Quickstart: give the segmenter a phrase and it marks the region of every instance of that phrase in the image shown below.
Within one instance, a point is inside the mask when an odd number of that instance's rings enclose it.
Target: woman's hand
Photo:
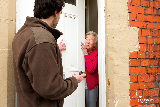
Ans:
[[[88,55],[87,48],[86,44],[85,46],[84,43],[81,43],[81,48],[83,52],[84,55]]]
[[[65,43],[61,43],[63,42],[63,38],[58,45],[60,50],[60,51],[65,50],[66,50],[66,47]]]

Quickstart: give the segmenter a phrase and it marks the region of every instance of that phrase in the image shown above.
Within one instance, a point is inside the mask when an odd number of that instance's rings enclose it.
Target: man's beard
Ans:
[[[51,25],[51,28],[55,29],[58,23],[58,18],[56,18],[52,21]]]

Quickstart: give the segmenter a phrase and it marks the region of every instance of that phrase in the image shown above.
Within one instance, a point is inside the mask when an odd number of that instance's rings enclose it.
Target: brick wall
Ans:
[[[130,105],[133,107],[160,107],[160,0],[129,0],[128,3],[129,24],[130,27],[135,27],[139,28],[138,34],[139,36],[139,51],[133,51],[129,53],[129,66],[130,86]]]

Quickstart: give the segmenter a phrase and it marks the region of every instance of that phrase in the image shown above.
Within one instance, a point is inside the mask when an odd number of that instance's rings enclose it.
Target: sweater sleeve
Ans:
[[[58,64],[56,59],[57,57],[56,50],[53,44],[49,43],[42,43],[33,47],[28,53],[28,60],[30,72],[33,74],[31,75],[33,76],[29,77],[31,81],[31,84],[33,88],[41,97],[51,100],[60,100],[68,96],[74,92],[78,86],[78,83],[75,77],[71,77],[64,80],[60,74],[60,69],[58,66]]]
[[[89,73],[94,73],[94,72],[98,66],[98,53],[94,54],[92,57],[88,55],[83,56],[85,57],[85,61],[86,71]]]

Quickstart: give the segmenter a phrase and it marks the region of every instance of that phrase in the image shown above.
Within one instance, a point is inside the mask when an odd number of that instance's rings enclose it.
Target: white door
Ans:
[[[63,32],[63,39],[66,45],[66,51],[62,52],[62,60],[64,72],[64,78],[71,77],[75,72],[78,76],[79,71],[85,71],[85,67],[83,54],[81,50],[81,42],[84,42],[85,36],[85,0],[67,0],[65,1],[69,3],[66,3],[62,14],[59,22],[57,28],[58,29]],[[18,31],[24,23],[26,19],[26,15],[27,16],[33,17],[34,1],[35,0],[16,0],[16,31]],[[65,99],[64,103],[64,107],[85,107],[85,81],[83,80],[78,86],[77,90],[71,95],[66,98]]]
[[[63,40],[66,45],[66,50],[62,52],[62,61],[63,65],[64,77],[65,78],[72,76],[75,72],[78,76],[80,70],[81,71],[85,71],[84,57],[81,48],[81,42],[84,42],[85,36],[85,0],[65,0],[70,2],[66,3],[64,9],[62,10],[62,14],[59,22],[57,28],[58,29],[63,32],[63,36],[59,38],[58,43],[63,37]],[[85,80],[83,80],[78,86],[77,90],[71,95],[64,99],[64,107],[85,107]]]

